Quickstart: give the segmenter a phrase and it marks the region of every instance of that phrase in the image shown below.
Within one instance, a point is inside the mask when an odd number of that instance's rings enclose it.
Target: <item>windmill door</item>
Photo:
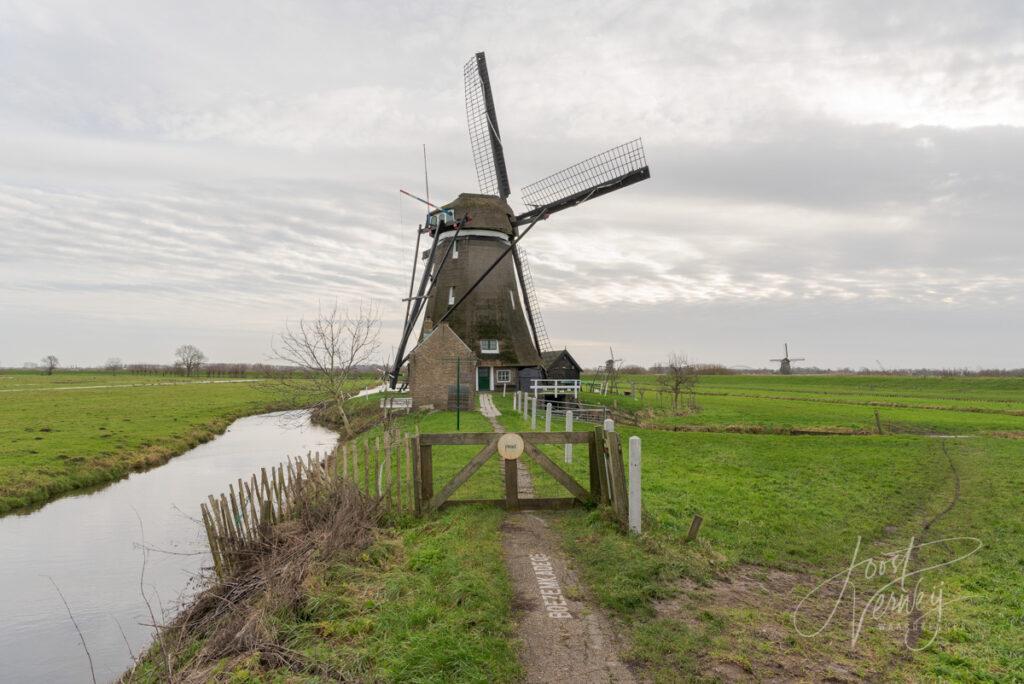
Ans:
[[[491,367],[478,367],[477,371],[478,379],[478,391],[491,391],[491,384],[490,380],[491,376]]]

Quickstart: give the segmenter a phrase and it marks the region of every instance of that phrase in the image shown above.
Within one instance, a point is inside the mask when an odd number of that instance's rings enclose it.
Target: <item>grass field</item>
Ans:
[[[233,419],[273,408],[284,408],[264,381],[187,379],[180,376],[140,376],[77,372],[59,372],[49,375],[10,372],[0,375],[0,514],[29,504],[41,503],[66,492],[115,480],[134,470],[159,464],[223,431]]]
[[[1016,379],[791,376],[729,376],[702,379],[697,412],[675,415],[665,397],[588,397],[648,416],[642,429],[619,424],[623,440],[635,434],[643,441],[644,535],[622,535],[603,509],[553,514],[564,543],[597,604],[617,621],[629,645],[625,657],[651,680],[668,682],[761,679],[920,681],[1020,681],[1024,676],[1024,440],[1003,436],[1022,432],[1023,385]],[[358,557],[324,562],[308,586],[301,611],[275,616],[286,647],[366,681],[517,681],[523,674],[517,661],[511,587],[500,552],[501,510],[460,506],[419,520],[401,516],[381,530],[378,542]],[[861,606],[895,574],[879,572],[887,555],[906,548],[913,538],[919,547],[905,563],[924,609],[920,614],[884,607],[867,616],[855,644],[851,640],[852,594],[835,581],[814,593],[817,584],[846,570],[859,543],[858,558],[876,560],[871,578],[860,565],[851,576]],[[501,498],[500,462],[493,458],[453,498]],[[475,453],[478,447],[434,447],[435,492]],[[727,431],[733,426],[852,427],[865,434],[806,435]],[[454,431],[454,414],[439,412],[401,417],[400,430]],[[270,681],[290,675],[253,663],[222,673],[235,681]],[[257,387],[211,385],[208,405],[223,408]],[[565,490],[537,467],[530,467],[537,496],[563,496]],[[528,424],[511,411],[511,397],[494,396],[508,430],[527,430]],[[119,389],[123,392],[170,392],[168,401],[185,401],[198,386]],[[577,445],[569,471],[580,483],[588,483],[586,449]],[[462,431],[486,432],[490,425],[478,413],[462,413]],[[37,415],[49,406],[41,396],[32,415],[17,418],[21,427],[43,425]],[[697,542],[684,541],[694,514],[705,518]],[[138,414],[132,421],[169,433],[174,426]],[[924,613],[924,629],[909,636],[916,651],[904,645],[908,625]],[[111,440],[80,430],[83,445]],[[555,462],[564,464],[561,447],[543,447]],[[101,405],[118,412],[138,410],[112,400]],[[875,434],[874,407],[882,412],[884,434]],[[707,432],[675,431],[679,425],[701,425]],[[180,421],[199,419],[179,405]],[[908,593],[892,587],[882,598]],[[942,606],[942,623],[936,622],[935,605]]]
[[[757,377],[702,378],[698,413],[673,417],[664,397],[616,398],[620,409],[631,400],[655,411],[655,426],[673,426],[677,421],[723,427],[734,422],[811,427],[858,424],[837,417],[859,405],[832,400],[956,406],[960,410],[914,408],[899,412],[901,425],[971,436],[945,439],[915,434],[833,436],[675,432],[619,426],[624,438],[635,434],[643,439],[645,532],[642,538],[622,537],[597,513],[573,513],[562,518],[566,542],[600,601],[632,631],[633,657],[655,680],[765,678],[1016,681],[1024,677],[1024,593],[1021,589],[1024,549],[1024,440],[989,437],[993,414],[976,411],[977,407],[1018,407],[1024,394],[1019,379]],[[792,625],[794,608],[819,582],[847,567],[860,537],[862,559],[905,549],[911,538],[926,544],[908,566],[919,570],[951,561],[976,544],[960,537],[976,538],[982,549],[961,561],[921,572],[921,595],[942,589],[944,615],[937,627],[931,614],[913,652],[902,643],[910,615],[883,610],[868,619],[855,647],[850,644],[850,605],[817,637],[803,637]],[[685,544],[684,538],[694,513],[705,517],[700,544]],[[855,575],[863,604],[882,580]],[[509,401],[499,399],[509,428],[524,429],[525,423],[507,412]],[[586,461],[578,458],[568,469],[585,483]],[[535,473],[540,492],[550,495],[558,486]],[[1022,417],[999,415],[1012,422],[1007,431],[1021,431]],[[742,391],[744,400],[750,411],[730,402]]]
[[[641,419],[657,427],[744,431],[831,430],[839,432],[875,433],[880,422],[884,433],[957,435],[1024,432],[1024,378],[990,378],[871,376],[806,376],[705,376],[698,381],[696,398],[699,411],[672,411],[672,396],[660,387],[655,376],[628,376],[619,383],[620,391],[628,390],[631,396],[608,396],[586,391],[581,399],[585,402],[612,405],[627,413],[642,413]]]

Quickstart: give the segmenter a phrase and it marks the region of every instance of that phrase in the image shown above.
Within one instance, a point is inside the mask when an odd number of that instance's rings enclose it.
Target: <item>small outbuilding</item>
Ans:
[[[478,361],[476,355],[447,324],[442,323],[430,331],[410,355],[408,368],[409,378],[409,388],[413,409],[455,410],[457,403],[461,403],[462,410],[471,410],[475,405],[475,383]]]
[[[567,350],[561,350],[550,351],[542,353],[542,365],[545,379],[580,379],[582,368]]]

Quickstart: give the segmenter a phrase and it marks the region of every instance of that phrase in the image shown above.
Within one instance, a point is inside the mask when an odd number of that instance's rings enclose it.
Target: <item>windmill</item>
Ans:
[[[806,360],[803,358],[789,358],[788,353],[788,343],[784,343],[784,357],[780,359],[770,359],[770,361],[780,363],[779,373],[782,375],[788,375],[792,373],[791,362]]]
[[[441,207],[415,197],[427,205],[427,219],[417,238],[417,258],[425,261],[417,287],[414,265],[402,335],[389,376],[392,389],[396,386],[400,371],[413,351],[408,349],[419,318],[423,315],[420,342],[439,324],[446,323],[479,357],[477,389],[491,389],[497,382],[518,384],[518,377],[540,372],[541,354],[551,349],[539,311],[530,269],[519,243],[537,223],[553,214],[651,177],[640,138],[600,153],[522,188],[525,211],[517,213],[509,206],[510,186],[485,56],[480,51],[464,67],[466,108],[470,142],[480,193],[464,193]],[[429,235],[429,248],[420,254],[419,238]]]

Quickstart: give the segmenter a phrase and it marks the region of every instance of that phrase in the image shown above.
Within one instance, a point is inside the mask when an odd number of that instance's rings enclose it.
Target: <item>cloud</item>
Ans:
[[[774,319],[809,337],[815,332],[784,312],[792,310],[860,335],[866,325],[889,348],[907,349],[898,338],[912,334],[871,312],[900,312],[932,331],[940,320],[970,320],[977,338],[1019,334],[1000,323],[998,311],[1020,308],[1022,236],[1024,25],[1018,3],[803,3],[783,2],[550,4],[425,3],[407,7],[326,3],[178,3],[166,6],[121,2],[89,6],[54,0],[0,6],[0,158],[0,314],[17,331],[0,342],[0,359],[36,358],[61,320],[84,332],[58,355],[87,362],[103,361],[114,339],[130,339],[136,350],[116,350],[123,358],[159,357],[167,337],[205,339],[225,358],[260,359],[283,320],[315,311],[317,299],[375,299],[384,302],[388,335],[396,336],[421,208],[395,191],[423,187],[421,143],[428,146],[433,199],[476,188],[465,129],[461,68],[475,49],[486,49],[514,188],[634,136],[644,136],[653,179],[559,215],[537,226],[526,242],[552,337],[573,342],[587,363],[602,357],[605,341],[617,341],[628,356],[658,359],[658,342],[626,337],[599,324],[620,316],[636,329],[677,339],[673,315],[704,320],[692,349],[721,350],[735,363],[760,361],[725,342],[730,324],[712,321],[711,310],[763,327],[743,336],[781,336]],[[960,358],[960,342],[933,342],[935,364]],[[842,366],[846,348],[836,332],[826,362]],[[851,312],[847,324],[831,315],[838,309]],[[912,353],[891,361],[914,366]]]

